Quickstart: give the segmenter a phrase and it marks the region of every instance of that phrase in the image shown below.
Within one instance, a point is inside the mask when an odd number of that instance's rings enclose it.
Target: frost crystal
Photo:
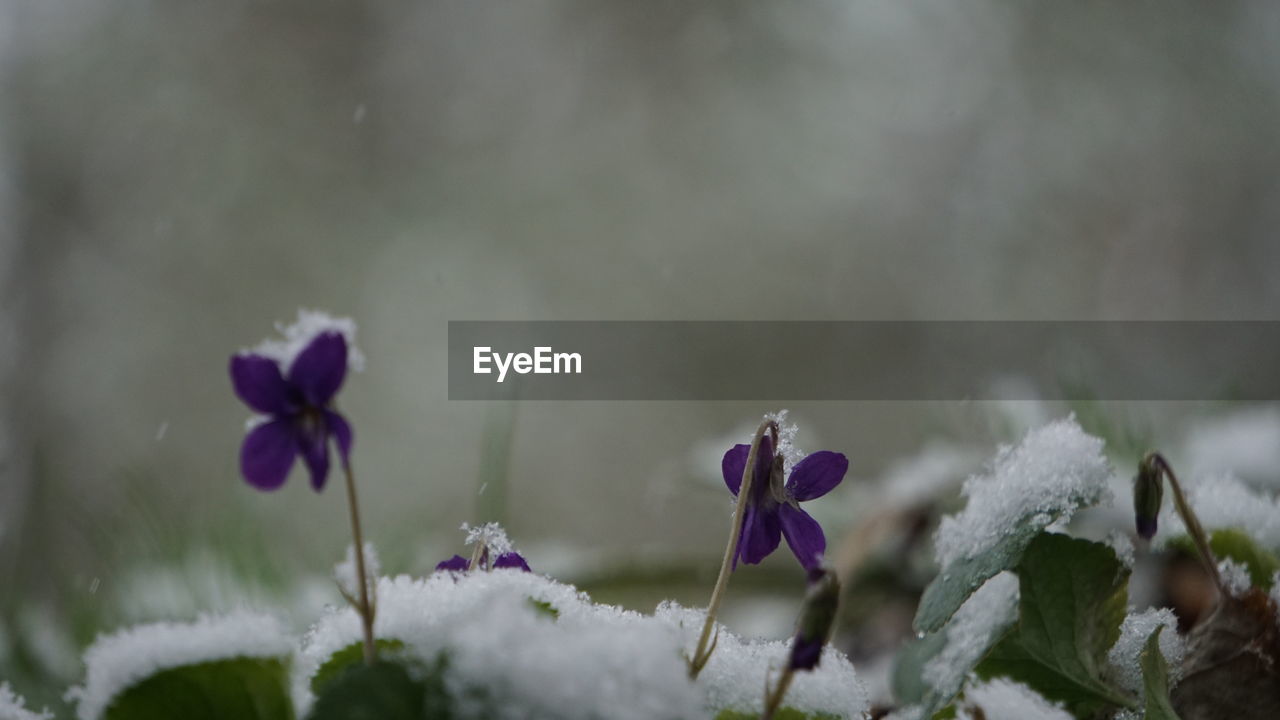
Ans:
[[[472,545],[478,542],[486,547],[491,555],[496,556],[512,552],[513,548],[504,529],[496,522],[492,522],[474,527],[464,522],[459,529],[467,533],[465,544]]]
[[[345,559],[334,567],[333,575],[341,590],[350,598],[359,598],[359,583],[354,544],[349,544],[346,553]],[[377,578],[381,573],[380,563],[372,542],[365,541],[364,546],[364,561],[369,588],[371,592],[376,589]]]
[[[53,714],[46,710],[38,713],[26,708],[24,699],[13,692],[7,683],[0,683],[0,720],[50,720],[54,718]]]
[[[1252,580],[1248,569],[1245,565],[1236,562],[1229,558],[1222,558],[1218,564],[1218,569],[1227,592],[1234,597],[1240,597],[1247,593],[1252,586]]]
[[[77,716],[82,720],[98,720],[115,696],[142,680],[162,670],[209,661],[240,657],[263,658],[288,656],[294,646],[275,617],[241,610],[224,616],[202,616],[192,623],[173,623],[165,622],[135,626],[107,636],[100,636],[85,653],[86,679],[84,686],[72,688],[67,694],[68,699],[77,701]]]
[[[253,349],[244,351],[274,359],[286,374],[296,357],[317,336],[326,332],[336,332],[342,335],[346,341],[348,350],[347,367],[358,372],[364,368],[364,356],[355,344],[356,322],[350,318],[338,318],[321,311],[300,308],[297,313],[297,320],[289,326],[277,321],[275,326],[283,339],[266,339]]]
[[[795,439],[798,432],[798,425],[789,421],[789,410],[782,409],[774,413],[769,413],[764,416],[766,420],[771,420],[776,423],[779,429],[778,444],[775,453],[783,457],[784,467],[784,476],[789,475],[791,468],[805,457],[805,453],[796,446]]]
[[[1253,491],[1233,476],[1223,475],[1204,478],[1193,478],[1186,488],[1187,500],[1206,530],[1237,527],[1266,548],[1280,548],[1280,498],[1272,497],[1269,493]],[[1156,540],[1162,544],[1175,537],[1186,534],[1185,524],[1167,502],[1159,520],[1162,530]]]
[[[1144,688],[1139,658],[1151,634],[1159,626],[1164,626],[1159,639],[1159,645],[1169,670],[1170,683],[1174,684],[1180,677],[1183,657],[1185,653],[1185,640],[1177,631],[1177,619],[1172,610],[1166,608],[1156,609],[1152,608],[1142,612],[1130,612],[1123,621],[1118,639],[1108,653],[1109,675],[1121,686],[1141,696]]]
[[[965,692],[966,704],[981,709],[981,714],[970,715],[965,708],[957,712],[957,720],[972,718],[983,718],[987,720],[1072,720],[1072,716],[1058,703],[1052,703],[1025,685],[1002,678],[996,678],[989,682],[972,685]]]
[[[1019,597],[1019,580],[1013,573],[1005,571],[987,580],[957,611],[946,628],[946,644],[942,651],[927,662],[923,669],[923,679],[941,695],[953,695],[958,692],[968,672],[981,658],[989,648],[994,637],[1005,629],[1014,621]]]
[[[1112,500],[1108,485],[1112,470],[1102,454],[1103,441],[1084,432],[1072,416],[1028,432],[1018,447],[1001,447],[987,474],[970,476],[964,483],[961,493],[968,498],[967,506],[959,514],[943,518],[935,537],[935,552],[938,562],[944,569],[954,561],[976,555],[994,546],[1000,538],[1018,528],[1044,529],[1055,523],[1066,523],[1078,508]]]

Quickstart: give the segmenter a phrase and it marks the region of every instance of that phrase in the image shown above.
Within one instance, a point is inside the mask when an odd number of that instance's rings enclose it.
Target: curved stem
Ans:
[[[784,671],[777,685],[771,691],[767,691],[765,701],[764,710],[761,716],[760,720],[771,720],[779,707],[787,692],[794,676],[794,669],[788,666]]]
[[[753,437],[738,491],[738,498],[730,529],[730,534],[722,564],[708,607],[706,618],[695,650],[689,661],[689,677],[695,679],[709,659],[715,646],[714,642],[708,647],[720,605],[724,596],[737,554],[743,520],[754,477],[754,471],[758,458],[760,444],[766,431],[770,433],[776,449],[779,430],[776,421],[767,418],[759,426]]]
[[[1164,457],[1158,453],[1152,453],[1148,456],[1161,470],[1168,481],[1173,492],[1175,509],[1182,519],[1189,535],[1196,547],[1201,561],[1219,591],[1227,594],[1217,566],[1217,562],[1210,547],[1207,536],[1194,512],[1187,502],[1181,487],[1170,465]]]
[[[348,501],[355,551],[356,568],[359,590],[357,611],[361,619],[363,634],[363,656],[366,664],[373,664],[376,659],[376,647],[373,634],[374,610],[370,600],[369,585],[367,574],[357,496],[353,474],[349,463],[344,461],[343,465],[346,482]]]

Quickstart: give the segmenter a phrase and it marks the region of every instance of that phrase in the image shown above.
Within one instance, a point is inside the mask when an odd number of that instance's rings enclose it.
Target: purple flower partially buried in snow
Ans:
[[[773,443],[766,434],[761,440],[734,564],[739,560],[748,564],[757,564],[774,551],[783,536],[802,566],[809,570],[818,567],[826,547],[825,537],[819,523],[799,507],[799,502],[815,499],[827,493],[841,482],[848,468],[848,460],[843,454],[827,451],[814,452],[795,464],[786,480],[782,480],[781,457],[774,454]],[[728,488],[736,497],[742,480],[750,446],[738,443],[725,454],[722,461],[723,478]]]
[[[525,560],[519,553],[512,551],[497,556],[491,566],[482,569],[499,569],[510,568],[519,569],[525,572],[531,572],[531,569]],[[449,559],[437,564],[435,571],[441,571],[464,572],[470,569],[470,561],[459,555],[455,555]]]
[[[512,548],[511,543],[502,527],[495,521],[483,525],[475,526],[465,523],[460,528],[467,533],[466,544],[478,546],[470,560],[458,554],[439,563],[434,570],[438,571],[465,572],[469,570],[477,570],[488,571],[494,569],[514,568],[531,573],[530,567],[522,556]]]
[[[241,472],[249,483],[260,490],[271,491],[283,485],[297,457],[301,455],[310,475],[312,487],[318,492],[324,486],[330,465],[329,439],[335,440],[343,467],[348,464],[353,435],[349,423],[330,406],[347,373],[348,345],[342,333],[330,330],[317,333],[286,365],[274,357],[252,352],[241,352],[230,359],[230,374],[235,392],[249,407],[268,416],[246,435],[240,453]]]

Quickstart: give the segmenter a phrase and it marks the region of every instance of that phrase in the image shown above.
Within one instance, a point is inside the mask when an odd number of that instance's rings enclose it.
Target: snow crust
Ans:
[[[940,694],[953,695],[959,691],[968,673],[989,648],[993,639],[1013,623],[1016,618],[1019,595],[1019,579],[1012,572],[1004,571],[987,580],[957,611],[946,628],[946,644],[942,651],[928,661],[923,668],[923,679]]]
[[[346,341],[348,352],[347,364],[349,369],[360,373],[364,367],[364,356],[357,346],[355,340],[357,325],[353,319],[345,317],[334,317],[323,311],[298,308],[296,322],[287,325],[281,322],[274,323],[282,338],[266,338],[253,348],[242,352],[260,355],[276,360],[282,371],[286,374],[299,353],[317,336],[326,332],[336,332],[342,335]]]
[[[1181,677],[1182,662],[1186,651],[1185,638],[1177,633],[1177,619],[1172,610],[1165,608],[1150,608],[1141,612],[1130,612],[1122,622],[1120,636],[1108,653],[1109,675],[1117,684],[1141,697],[1145,694],[1139,658],[1148,639],[1158,626],[1164,626],[1159,639],[1159,647],[1168,667],[1170,686],[1174,686]]]
[[[1191,477],[1185,488],[1188,502],[1206,530],[1238,528],[1262,545],[1272,550],[1280,549],[1280,499],[1265,491],[1254,491],[1232,475]],[[1155,540],[1160,546],[1177,536],[1186,534],[1185,526],[1173,508],[1171,501],[1166,501],[1159,518],[1160,531]]]
[[[1017,447],[1002,446],[986,474],[970,476],[964,483],[961,493],[969,500],[961,513],[943,518],[935,537],[935,555],[943,569],[955,561],[974,556],[992,547],[1003,537],[1016,529],[1031,526],[1037,530],[1068,521],[1077,509],[1113,499],[1107,484],[1113,473],[1102,452],[1104,440],[1085,433],[1072,416],[1029,431]]]
[[[1052,703],[1026,685],[1003,678],[996,678],[986,682],[972,685],[965,691],[965,704],[958,708],[957,720],[1073,720],[1073,716],[1065,710],[1061,704]],[[973,707],[981,709],[982,714],[970,713]]]
[[[160,671],[197,663],[241,657],[258,658],[289,657],[294,645],[278,618],[241,609],[222,616],[204,615],[190,623],[162,622],[135,626],[97,639],[84,654],[86,669],[85,685],[68,690],[67,697],[77,703],[77,715],[80,720],[98,720],[116,696],[138,682]]]
[[[410,652],[431,663],[442,649],[450,654],[445,680],[456,698],[466,697],[465,689],[483,686],[497,718],[587,718],[634,719],[712,717],[712,710],[728,705],[759,709],[769,663],[782,668],[789,647],[786,642],[746,642],[722,629],[718,647],[696,684],[689,681],[683,656],[692,650],[704,613],[665,604],[652,616],[594,603],[574,588],[532,573],[500,569],[489,573],[435,574],[421,580],[404,576],[379,581],[379,610],[375,627],[378,637],[402,640]],[[859,718],[869,704],[849,662],[836,651],[828,650],[818,671],[798,676],[786,704],[804,709],[828,711],[842,717]],[[359,620],[350,608],[332,608],[306,635],[294,663],[294,697],[301,716],[313,701],[308,678],[335,652],[359,640]],[[549,604],[559,614],[554,619],[532,607],[530,599]]]
[[[53,716],[49,711],[36,712],[26,708],[24,699],[13,692],[7,683],[0,683],[0,720],[52,720]]]

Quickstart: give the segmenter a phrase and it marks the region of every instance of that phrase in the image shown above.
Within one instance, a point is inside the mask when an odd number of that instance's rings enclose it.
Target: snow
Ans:
[[[490,554],[495,557],[512,551],[513,547],[505,531],[499,523],[492,522],[479,526],[472,526],[464,522],[459,529],[467,533],[465,544],[470,545],[480,543],[487,548]]]
[[[1012,624],[1016,618],[1019,595],[1019,581],[1014,573],[1006,571],[989,578],[957,611],[946,627],[946,646],[923,667],[923,679],[941,695],[953,695],[959,691],[967,674],[989,649],[994,638]]]
[[[1151,608],[1141,612],[1130,612],[1123,621],[1119,637],[1108,653],[1109,675],[1116,683],[1141,697],[1144,688],[1139,658],[1151,634],[1159,626],[1165,626],[1159,638],[1159,647],[1168,667],[1171,687],[1180,679],[1182,663],[1186,648],[1185,640],[1177,631],[1177,619],[1172,610],[1165,608],[1157,609]]]
[[[244,610],[219,616],[205,615],[190,623],[165,622],[134,626],[97,639],[84,654],[86,669],[85,684],[68,691],[67,698],[77,703],[77,715],[80,720],[97,720],[117,695],[142,680],[162,670],[209,661],[243,657],[257,658],[288,657],[294,646],[277,617]]]
[[[805,453],[796,446],[795,439],[798,432],[798,425],[789,421],[789,410],[783,409],[776,412],[766,414],[763,419],[775,421],[779,429],[778,445],[774,452],[783,457],[783,465],[784,477],[788,476],[793,466],[805,457]],[[751,442],[750,437],[747,442]]]
[[[54,716],[46,710],[38,713],[26,708],[24,699],[13,692],[7,683],[0,683],[0,720],[51,720]]]
[[[1184,487],[1188,503],[1194,511],[1205,529],[1209,531],[1225,528],[1238,528],[1259,543],[1272,550],[1280,549],[1280,499],[1264,491],[1255,491],[1231,475],[1193,476]],[[1166,500],[1159,519],[1160,530],[1156,540],[1161,545],[1178,536],[1186,534],[1185,526],[1172,506],[1172,502]]]
[[[354,319],[334,317],[322,311],[299,308],[296,321],[289,325],[278,322],[274,326],[283,337],[279,339],[266,338],[254,348],[241,352],[261,355],[276,360],[283,372],[287,373],[297,355],[317,336],[326,332],[336,332],[344,336],[348,350],[348,367],[355,372],[363,371],[364,357],[355,342],[357,327]]]
[[[1072,720],[1073,716],[1065,710],[1061,704],[1050,702],[1026,685],[1002,678],[997,678],[987,682],[971,685],[965,692],[965,707],[958,709],[957,720],[975,720],[979,718],[986,720]],[[969,707],[981,708],[982,714],[970,714]]]
[[[970,476],[964,483],[961,493],[969,499],[962,512],[943,518],[935,537],[935,555],[943,568],[960,559],[971,557],[991,548],[1003,537],[1015,529],[1030,526],[1037,530],[1068,521],[1078,508],[1112,500],[1108,485],[1113,472],[1102,452],[1103,440],[1086,434],[1072,416],[1029,431],[1017,447],[1001,447],[986,474]]]
[[[1232,597],[1241,597],[1248,592],[1252,585],[1252,581],[1248,567],[1229,558],[1223,558],[1218,563],[1218,570],[1226,590]]]
[[[1104,542],[1115,552],[1117,557],[1123,565],[1131,570],[1134,568],[1135,560],[1135,548],[1132,540],[1129,535],[1118,530],[1110,530]]]
[[[347,550],[345,559],[334,567],[333,575],[341,590],[349,598],[357,600],[360,596],[358,571],[356,560],[354,544],[349,544]],[[372,543],[367,541],[364,544],[364,561],[366,572],[366,576],[371,594],[376,590],[376,579],[381,574],[379,558]]]
[[[482,685],[500,718],[596,718],[711,717],[710,710],[731,702],[758,709],[769,662],[780,668],[788,650],[787,642],[744,642],[722,628],[717,651],[695,685],[689,682],[683,655],[693,647],[704,613],[664,604],[654,616],[593,603],[574,588],[533,573],[436,574],[421,580],[402,576],[379,581],[379,612],[374,629],[379,637],[400,639],[410,651],[431,662],[443,648],[450,654],[445,681],[456,697],[466,697],[465,689]],[[858,719],[868,703],[846,658],[829,650],[818,672],[798,677],[786,704]],[[333,608],[308,633],[294,663],[294,693],[301,717],[313,702],[307,680],[335,651],[359,641],[359,621],[349,608]],[[553,619],[531,608],[530,599],[550,604],[559,614]]]

